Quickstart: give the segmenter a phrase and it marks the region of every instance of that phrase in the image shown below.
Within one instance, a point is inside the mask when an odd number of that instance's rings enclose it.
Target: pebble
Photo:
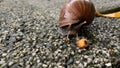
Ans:
[[[32,56],[35,56],[37,54],[34,52],[33,51]]]
[[[1,65],[5,63],[5,61],[1,59],[0,64]]]
[[[79,60],[75,62],[77,63],[77,64],[81,62]]]
[[[109,63],[104,64],[108,67],[113,66],[111,65],[113,64]]]
[[[7,53],[3,53],[2,55],[3,57],[7,56]]]
[[[41,60],[37,60],[37,63],[41,62],[39,61]]]
[[[47,68],[49,66],[45,64],[42,64],[42,68],[43,67]]]
[[[62,66],[58,66],[58,68],[65,68]]]
[[[75,59],[71,58],[69,59],[68,59],[67,63],[68,65],[73,64],[74,60]]]
[[[10,66],[15,62],[10,61],[8,64]]]
[[[29,65],[27,65],[26,68],[31,68],[31,66]]]

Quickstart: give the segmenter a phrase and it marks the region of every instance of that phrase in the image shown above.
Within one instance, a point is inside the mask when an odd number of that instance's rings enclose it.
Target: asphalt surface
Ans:
[[[66,37],[58,33],[58,27],[59,29],[58,23],[60,11],[63,5],[68,0],[33,0],[0,0],[0,68],[103,68],[119,68],[120,66],[120,37],[120,19],[112,18],[96,17],[91,25],[81,28],[80,34],[79,38],[83,37],[89,40],[89,47],[84,49],[80,49],[76,44],[76,41],[74,37],[68,42],[65,41]],[[116,0],[92,0],[95,5],[96,9],[102,12],[108,10],[108,6],[110,10],[111,9],[119,7],[120,1]]]
[[[92,0],[97,10],[103,13],[110,13],[111,12],[120,11],[120,1],[118,0]]]

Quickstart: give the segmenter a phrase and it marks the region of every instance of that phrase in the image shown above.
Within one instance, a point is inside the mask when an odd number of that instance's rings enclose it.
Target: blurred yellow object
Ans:
[[[88,45],[88,40],[83,38],[83,39],[78,40],[77,43],[78,47],[81,48],[86,48]]]
[[[114,18],[120,18],[120,11],[112,13],[107,14],[103,14],[97,11],[96,12],[97,16],[109,17]]]

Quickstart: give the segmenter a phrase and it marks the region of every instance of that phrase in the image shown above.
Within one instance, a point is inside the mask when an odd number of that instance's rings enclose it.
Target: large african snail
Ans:
[[[90,0],[71,0],[66,4],[64,5],[62,9],[60,14],[59,25],[62,32],[64,35],[64,31],[67,36],[67,41],[69,38],[68,39],[69,35],[76,35],[76,37],[78,37],[78,33],[82,25],[83,26],[87,25],[91,23],[92,23],[93,20],[95,16],[95,8],[93,4]]]
[[[107,14],[101,14],[99,11],[95,10],[95,8],[93,4],[90,0],[71,0],[66,4],[64,5],[61,11],[60,15],[59,24],[60,28],[59,32],[62,34],[67,35],[67,39],[69,39],[68,36],[71,35],[76,35],[78,38],[78,33],[80,29],[81,26],[84,26],[89,24],[92,23],[93,20],[95,16],[109,17],[116,18],[120,18],[120,11],[117,11],[111,13],[111,12]],[[115,10],[113,9],[113,8],[111,10],[105,11],[107,12]],[[116,7],[115,9],[116,10]]]

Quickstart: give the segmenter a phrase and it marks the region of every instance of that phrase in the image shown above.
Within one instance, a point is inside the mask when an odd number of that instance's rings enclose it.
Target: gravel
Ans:
[[[120,11],[120,7],[119,4],[120,6],[120,1],[118,0],[92,0],[95,5],[96,9],[99,11],[103,13],[108,13],[118,11]]]
[[[87,38],[90,42],[89,47],[85,49],[81,49],[76,45],[76,41],[74,37],[68,42],[65,41],[66,37],[58,33],[58,25],[59,13],[62,6],[65,1],[63,0],[12,0],[0,0],[0,68],[24,68],[22,67],[29,68],[100,68],[104,67],[109,68],[119,68],[120,66],[119,62],[120,62],[120,33],[120,19],[111,18],[97,17],[96,17],[91,25],[81,28],[80,34],[79,38],[83,37]],[[94,0],[94,3],[98,1]]]

